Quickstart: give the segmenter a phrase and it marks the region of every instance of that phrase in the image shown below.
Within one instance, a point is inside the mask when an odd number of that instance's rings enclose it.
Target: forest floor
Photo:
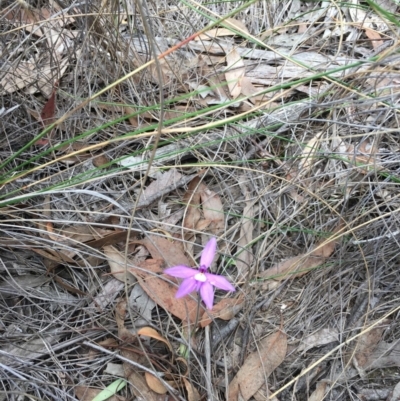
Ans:
[[[400,251],[400,143],[399,139],[400,69],[399,59],[400,7],[398,0],[298,1],[235,1],[197,2],[193,0],[149,1],[3,0],[0,19],[0,400],[160,401],[335,400],[400,400]],[[235,292],[216,290],[212,310],[204,305],[207,282],[196,281],[202,289],[176,299],[181,280],[163,272],[173,266],[207,267],[233,284]],[[216,238],[217,251],[203,250],[211,238]],[[198,280],[209,280],[194,271]]]

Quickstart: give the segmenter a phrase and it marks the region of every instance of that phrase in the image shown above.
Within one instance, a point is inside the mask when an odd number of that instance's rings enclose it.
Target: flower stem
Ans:
[[[201,293],[197,292],[197,307],[195,323],[194,325],[193,336],[195,335],[199,320],[200,309],[201,303],[201,299],[200,294]]]

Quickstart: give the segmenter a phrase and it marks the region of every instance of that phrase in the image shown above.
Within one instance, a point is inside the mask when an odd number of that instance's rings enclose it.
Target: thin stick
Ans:
[[[211,356],[210,335],[210,327],[208,324],[205,328],[205,336],[204,351],[206,359],[206,384],[208,397],[208,401],[214,401],[215,399],[212,386],[212,381],[211,376],[212,378],[211,365]]]

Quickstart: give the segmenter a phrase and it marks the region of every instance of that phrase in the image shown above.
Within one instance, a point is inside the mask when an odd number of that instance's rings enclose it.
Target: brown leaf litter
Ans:
[[[287,337],[282,331],[277,332],[266,337],[257,344],[257,350],[247,356],[243,364],[229,386],[229,401],[249,400],[259,389],[265,382],[270,374],[282,363],[286,355],[287,345]]]
[[[322,240],[308,252],[291,258],[279,263],[259,274],[258,277],[264,279],[270,279],[278,281],[284,280],[288,278],[293,278],[300,277],[306,274],[325,263],[334,251],[338,241],[337,237],[331,240],[327,239],[328,240]],[[340,224],[333,232],[332,236],[336,237],[335,233],[341,232],[342,227]]]

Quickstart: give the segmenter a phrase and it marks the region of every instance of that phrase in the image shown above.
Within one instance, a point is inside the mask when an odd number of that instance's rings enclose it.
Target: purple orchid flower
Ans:
[[[164,272],[171,276],[184,279],[181,284],[176,294],[176,298],[180,298],[194,291],[199,291],[202,299],[207,308],[211,310],[213,306],[214,296],[214,287],[227,291],[235,291],[234,286],[223,276],[207,273],[207,270],[211,265],[216,253],[217,243],[216,238],[211,238],[203,249],[201,256],[199,269],[195,269],[182,265],[180,265],[166,269]]]

